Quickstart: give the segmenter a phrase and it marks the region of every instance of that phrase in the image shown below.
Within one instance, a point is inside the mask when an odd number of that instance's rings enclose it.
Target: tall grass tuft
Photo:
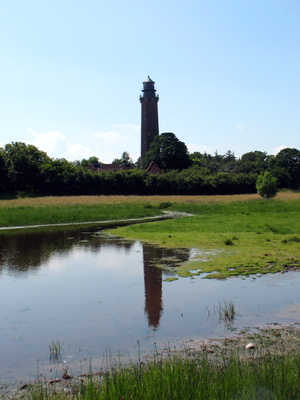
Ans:
[[[235,317],[235,307],[233,302],[231,301],[228,302],[224,301],[224,304],[219,303],[218,314],[219,312],[219,318],[229,324],[233,322]]]
[[[37,398],[32,395],[31,399],[62,399],[73,398],[85,400],[114,400],[118,399],[147,400],[159,399],[182,400],[224,400],[257,399],[280,400],[299,399],[300,393],[299,375],[300,371],[300,355],[283,355],[277,356],[269,354],[263,356],[253,353],[246,360],[234,353],[224,351],[224,355],[212,360],[207,353],[198,353],[191,358],[175,355],[164,361],[161,357],[156,357],[153,362],[145,364],[138,363],[122,368],[115,368],[101,375],[101,379],[96,380],[92,376],[74,392],[72,397],[68,397],[68,393],[53,394],[45,393],[44,397],[40,390]]]
[[[50,360],[53,361],[57,361],[57,362],[61,361],[61,355],[62,347],[61,343],[57,340],[56,341],[52,341],[49,346],[50,356]]]
[[[234,302],[230,301],[228,302],[224,300],[223,305],[220,301],[218,305],[219,306],[214,306],[213,309],[213,314],[215,315],[217,314],[219,318],[219,321],[223,321],[227,324],[229,325],[233,323],[236,314]],[[211,312],[207,306],[207,313],[209,318],[211,316]]]

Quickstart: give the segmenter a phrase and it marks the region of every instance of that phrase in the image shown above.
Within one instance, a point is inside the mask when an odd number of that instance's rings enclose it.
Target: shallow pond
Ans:
[[[244,327],[264,326],[268,323],[290,324],[300,321],[300,272],[293,272],[259,277],[235,278],[224,280],[203,279],[199,275],[195,279],[185,278],[170,282],[164,281],[173,273],[156,267],[156,263],[174,265],[189,259],[191,251],[184,249],[172,250],[107,236],[97,232],[97,227],[62,228],[64,229],[22,230],[1,232],[0,237],[0,383],[34,379],[40,374],[49,378],[59,375],[68,368],[68,374],[87,373],[91,358],[94,370],[101,368],[105,362],[119,355],[126,360],[133,360],[159,349],[186,346],[189,341],[228,336]],[[214,314],[215,306],[224,302],[234,301],[237,313],[234,322],[229,327]],[[51,362],[49,347],[52,341],[57,341],[62,345],[61,363]]]

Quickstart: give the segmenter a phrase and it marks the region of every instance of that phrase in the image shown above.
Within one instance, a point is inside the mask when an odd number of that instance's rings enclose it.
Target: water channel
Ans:
[[[101,368],[107,355],[121,355],[129,360],[144,356],[156,350],[175,346],[180,347],[209,338],[226,337],[243,328],[263,326],[269,323],[292,324],[300,321],[300,272],[223,280],[195,278],[181,278],[172,282],[164,280],[176,273],[169,268],[165,271],[156,265],[161,263],[171,267],[188,260],[193,253],[187,249],[170,250],[106,235],[95,226],[51,228],[5,231],[0,233],[0,383],[36,379],[39,374],[52,378],[61,366],[68,369],[68,373],[75,374],[86,372],[91,358],[94,369]],[[215,306],[224,301],[233,301],[238,312],[232,326],[227,326],[212,312]],[[60,364],[49,360],[49,346],[52,341],[58,341],[62,347]]]

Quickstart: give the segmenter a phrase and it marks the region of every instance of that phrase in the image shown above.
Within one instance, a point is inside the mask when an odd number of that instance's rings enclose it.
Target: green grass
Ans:
[[[127,219],[145,217],[150,217],[161,213],[157,207],[150,207],[146,204],[105,204],[91,205],[77,204],[61,205],[39,206],[28,206],[0,207],[0,227],[25,226],[45,224],[74,223],[92,221],[101,221]]]
[[[92,375],[88,381],[73,389],[73,396],[61,392],[55,395],[55,390],[50,390],[36,388],[30,393],[33,400],[42,399],[62,399],[73,398],[85,400],[114,400],[118,399],[147,400],[197,400],[260,399],[295,400],[300,398],[300,355],[273,355],[269,354],[262,356],[255,352],[244,360],[237,354],[224,351],[222,355],[212,361],[207,352],[196,354],[192,357],[172,356],[165,360],[157,356],[154,361],[146,364],[139,363],[125,368],[114,366],[111,371],[101,373],[101,379],[96,380]]]
[[[206,277],[222,278],[237,275],[262,274],[283,271],[288,268],[300,268],[300,200],[287,201],[259,199],[241,202],[221,203],[175,203],[168,209],[190,213],[195,216],[180,219],[149,223],[119,228],[109,232],[130,238],[142,240],[168,247],[182,247],[198,249],[198,255],[191,261],[178,268],[177,272],[179,276],[188,276],[200,274],[204,272],[210,274]]]

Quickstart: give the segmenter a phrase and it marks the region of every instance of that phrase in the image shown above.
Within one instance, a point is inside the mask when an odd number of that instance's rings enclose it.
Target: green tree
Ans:
[[[165,171],[172,170],[181,170],[187,168],[191,165],[191,161],[189,155],[186,145],[176,137],[174,133],[163,133],[156,136],[150,146],[150,148],[143,160],[143,167],[147,168],[151,161],[155,161],[160,168]]]
[[[122,164],[130,166],[133,163],[131,158],[128,152],[124,151],[122,154],[121,158],[117,159],[116,157],[112,162],[112,164]]]
[[[267,198],[271,198],[275,197],[278,192],[277,183],[277,181],[275,177],[273,177],[269,171],[265,171],[265,172],[260,174],[257,179],[256,185],[257,193],[262,197]]]
[[[76,181],[76,172],[79,167],[76,167],[70,162],[63,158],[61,159],[57,159],[51,160],[43,165],[43,179],[44,177],[43,193],[49,195],[66,195],[70,194],[73,188]]]
[[[242,172],[246,172],[260,173],[266,170],[268,166],[270,156],[268,156],[266,152],[256,150],[243,154],[241,158],[238,162],[238,171]]]
[[[6,166],[6,156],[3,148],[0,148],[0,192],[3,192],[8,191],[9,188],[8,183],[8,172]]]
[[[81,166],[86,168],[92,165],[96,167],[100,164],[101,164],[98,157],[94,156],[92,156],[87,159],[83,159],[79,162],[74,164],[76,165],[74,166]]]
[[[45,152],[41,151],[32,145],[28,145],[22,142],[14,142],[5,145],[4,150],[7,171],[12,190],[19,191],[35,191],[39,190],[39,187],[42,182],[42,167],[47,161],[48,163],[50,159]]]
[[[259,164],[260,166],[264,167],[265,164],[264,163],[266,162],[268,157],[266,152],[256,150],[244,154],[242,155],[241,160],[245,162],[251,162],[255,164]]]
[[[234,152],[233,152],[230,150],[228,150],[225,155],[224,157],[224,161],[227,163],[228,162],[235,162],[236,160],[236,156],[235,158]]]
[[[215,174],[219,172],[242,172],[237,170],[238,162],[235,156],[233,151],[228,150],[225,155],[220,155],[216,150],[214,156],[210,155],[205,152],[204,154],[197,152],[190,154],[190,158],[194,166],[199,166],[207,168],[211,174]]]
[[[278,167],[284,169],[288,177],[289,184],[289,188],[294,189],[298,189],[300,185],[300,151],[295,148],[285,148],[278,153],[275,158],[275,169]]]

